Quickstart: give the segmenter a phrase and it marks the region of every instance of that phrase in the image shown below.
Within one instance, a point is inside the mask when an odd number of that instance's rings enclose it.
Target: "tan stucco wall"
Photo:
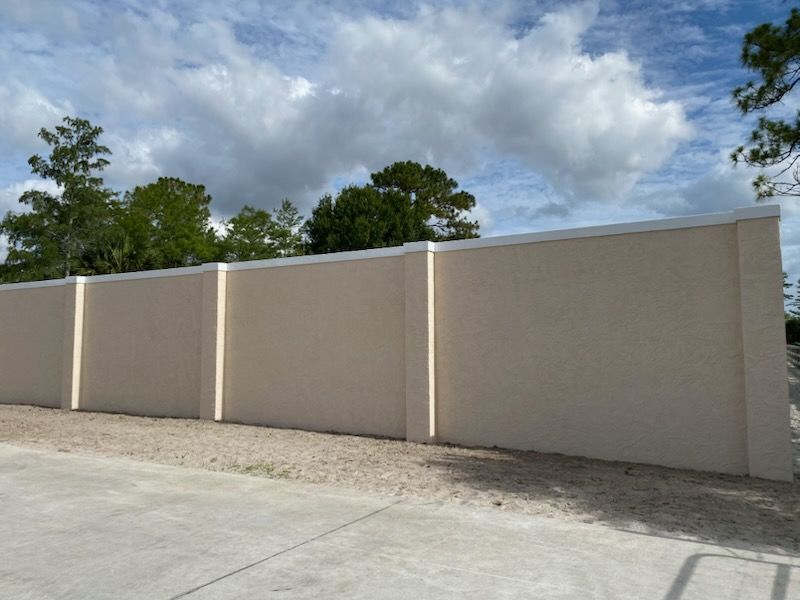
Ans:
[[[405,436],[404,361],[404,259],[400,256],[320,264],[313,264],[228,272],[223,420],[328,431],[373,434],[400,437]]]
[[[440,243],[416,242],[400,248],[104,276],[0,286],[0,402],[160,416],[178,416],[463,444],[517,448],[751,475],[780,480],[792,478],[777,207],[764,206],[678,219]]]
[[[61,399],[65,287],[56,286],[28,289],[0,290],[0,404],[31,404],[59,408]]]
[[[202,274],[183,276],[93,283],[86,286],[80,409],[158,416],[199,417],[200,400]]]
[[[435,261],[437,424],[439,440],[464,444],[507,447],[738,473],[748,471],[740,317],[736,224],[732,224],[437,253]]]
[[[786,343],[784,317],[784,306],[778,220],[773,218],[738,221],[740,298],[744,375],[745,404],[747,417],[747,438],[750,475],[773,479],[791,480],[793,476],[791,438],[789,423],[788,386],[786,375]]]

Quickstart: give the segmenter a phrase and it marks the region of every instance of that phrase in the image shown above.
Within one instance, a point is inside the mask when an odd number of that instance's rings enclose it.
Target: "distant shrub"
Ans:
[[[787,344],[800,344],[800,316],[787,315],[785,319],[786,337]]]

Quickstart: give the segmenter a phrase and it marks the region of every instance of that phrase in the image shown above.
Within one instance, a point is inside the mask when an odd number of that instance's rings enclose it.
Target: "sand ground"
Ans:
[[[729,544],[743,544],[756,549],[800,555],[800,482],[788,483],[532,452],[416,444],[403,441],[182,419],[151,418],[17,406],[0,406],[0,442],[19,446],[112,457],[125,457],[141,461],[249,474],[254,476],[322,483],[369,491],[457,503],[589,523],[602,523],[616,528]],[[793,438],[796,445],[796,468],[800,474],[800,380],[800,371],[791,373]]]

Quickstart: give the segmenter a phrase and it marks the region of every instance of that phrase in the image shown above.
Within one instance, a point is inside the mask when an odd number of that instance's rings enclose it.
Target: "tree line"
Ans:
[[[0,222],[0,231],[8,240],[8,252],[0,268],[0,282],[30,281],[81,275],[93,275],[199,265],[205,262],[230,262],[392,246],[412,241],[428,240],[435,241],[478,237],[478,222],[468,219],[476,198],[458,187],[458,183],[440,169],[410,161],[397,162],[372,175],[368,184],[347,186],[335,195],[323,195],[307,220],[287,198],[273,212],[247,205],[216,228],[212,224],[210,207],[212,199],[203,185],[186,182],[174,177],[160,177],[155,181],[121,193],[108,188],[100,174],[109,164],[110,149],[99,142],[103,129],[82,118],[66,117],[53,130],[41,129],[38,135],[50,148],[49,157],[33,156],[28,161],[32,173],[56,184],[58,193],[36,190],[25,191],[18,201],[28,209],[21,212],[9,211]]]
[[[785,271],[783,274],[784,304],[784,312],[786,332],[787,344],[800,344],[800,279],[794,284],[788,281],[788,275]]]

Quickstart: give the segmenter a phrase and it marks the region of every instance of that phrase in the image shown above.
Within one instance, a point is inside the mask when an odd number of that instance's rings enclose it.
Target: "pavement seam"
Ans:
[[[251,563],[229,572],[216,578],[176,595],[170,597],[169,600],[177,600],[188,596],[200,590],[266,562],[274,558],[292,551],[298,548],[318,540],[324,537],[383,512],[403,502],[404,498],[385,506],[317,535]]]

